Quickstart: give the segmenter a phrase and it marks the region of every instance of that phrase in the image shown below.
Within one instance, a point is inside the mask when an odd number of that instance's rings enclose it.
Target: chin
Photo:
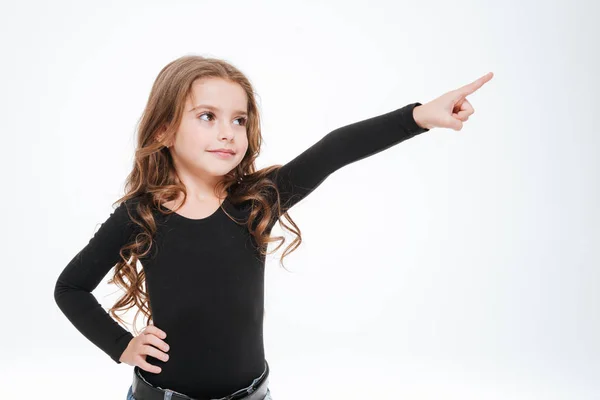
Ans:
[[[235,168],[235,166],[231,166],[233,167],[219,168],[206,168],[204,169],[208,175],[215,177],[221,177],[227,174]]]

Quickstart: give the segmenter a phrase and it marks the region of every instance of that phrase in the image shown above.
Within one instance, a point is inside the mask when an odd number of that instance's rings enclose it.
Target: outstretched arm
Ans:
[[[330,132],[309,148],[274,172],[271,177],[274,181],[280,193],[281,207],[280,215],[289,209],[313,191],[317,187],[333,172],[349,164],[375,154],[414,136],[429,130],[418,125],[413,114],[413,109],[422,103],[416,102],[390,112],[338,128]]]
[[[279,169],[274,171],[271,177],[280,191],[281,199],[281,215],[319,186],[331,173],[344,166],[377,153],[414,136],[428,131],[435,127],[449,128],[455,130],[462,130],[463,124],[475,111],[466,97],[477,90],[493,77],[494,73],[490,72],[470,83],[447,93],[423,105],[418,102],[410,104],[391,112],[341,127],[329,133],[318,142]]]

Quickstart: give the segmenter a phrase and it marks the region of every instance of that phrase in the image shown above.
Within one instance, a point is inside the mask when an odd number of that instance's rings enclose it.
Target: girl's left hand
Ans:
[[[473,93],[493,77],[493,73],[490,72],[475,81],[460,88],[447,93],[425,104],[418,106],[413,109],[413,116],[418,125],[429,130],[435,127],[449,128],[458,131],[462,130],[463,122],[467,121],[469,116],[474,113],[474,109],[465,97]]]

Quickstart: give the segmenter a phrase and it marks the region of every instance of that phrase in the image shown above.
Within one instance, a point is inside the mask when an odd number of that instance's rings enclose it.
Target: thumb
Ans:
[[[463,122],[461,120],[450,115],[449,117],[448,115],[446,126],[454,130],[459,131],[461,130],[463,126]]]

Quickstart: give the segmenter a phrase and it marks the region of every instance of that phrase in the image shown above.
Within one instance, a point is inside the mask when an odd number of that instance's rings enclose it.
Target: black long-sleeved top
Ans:
[[[155,386],[172,389],[196,398],[220,397],[246,386],[262,373],[265,359],[263,341],[264,277],[265,259],[249,241],[250,235],[245,225],[236,224],[220,208],[204,219],[191,219],[175,213],[167,216],[156,211],[157,231],[155,239],[158,250],[153,256],[140,260],[146,274],[146,283],[155,325],[167,333],[165,341],[170,345],[169,360],[165,362],[150,356],[145,359],[150,363],[161,367],[162,371],[156,374],[142,370],[144,377]],[[133,212],[131,199],[122,203],[114,210],[87,244],[66,266],[57,280],[54,295],[56,303],[76,328],[117,363],[133,335],[116,322],[101,306],[91,292],[119,260],[119,249],[134,239],[138,227],[129,218],[126,207]],[[422,104],[417,102],[388,113],[350,124],[334,130],[285,165],[272,176],[280,192],[282,205],[289,209],[318,186],[333,172],[346,165],[374,154],[428,130],[417,125],[413,117],[413,108]],[[225,199],[223,207],[234,216],[243,216],[244,212]]]

